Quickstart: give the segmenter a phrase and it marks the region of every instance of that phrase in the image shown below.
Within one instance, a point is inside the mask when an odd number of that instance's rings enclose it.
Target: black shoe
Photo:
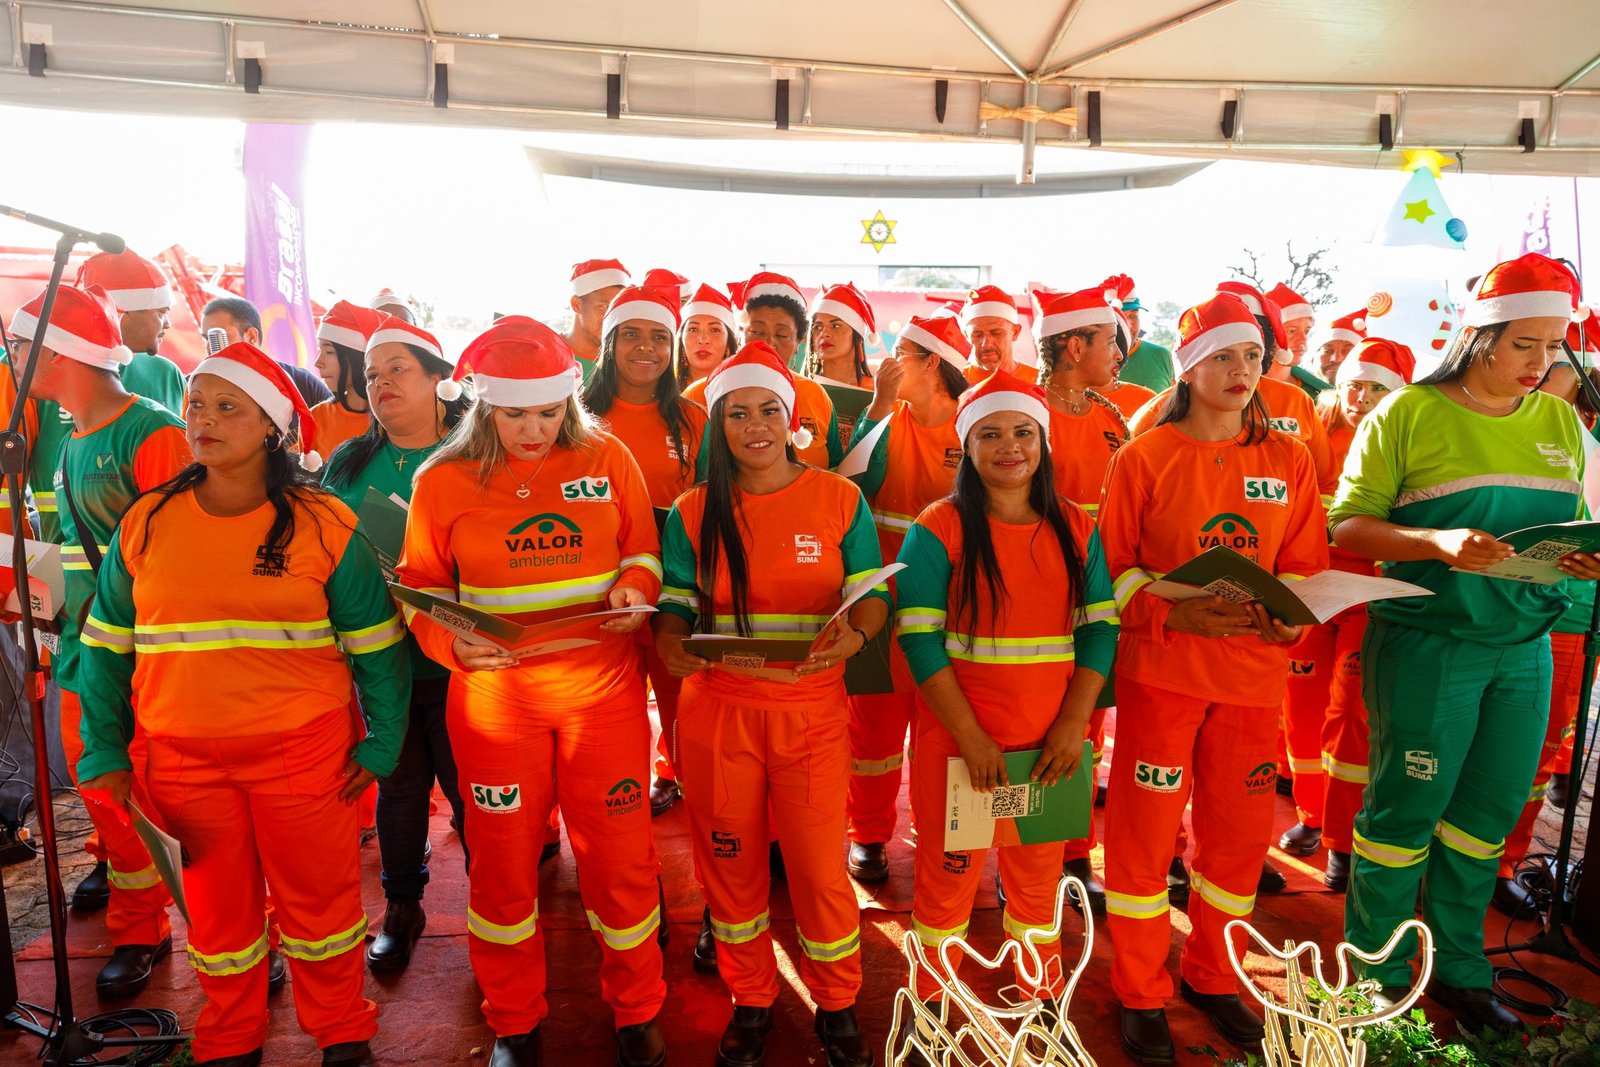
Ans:
[[[1283,874],[1279,871],[1268,861],[1264,860],[1261,873],[1258,879],[1258,885],[1257,889],[1259,894],[1269,895],[1282,893],[1286,888],[1286,880]]]
[[[1559,774],[1552,774],[1548,783],[1546,798],[1549,804],[1555,809],[1563,812],[1567,810],[1570,799],[1570,775]]]
[[[1454,1013],[1461,1031],[1476,1033],[1485,1030],[1508,1032],[1520,1029],[1523,1025],[1521,1019],[1502,1005],[1491,990],[1486,988],[1462,988],[1450,986],[1436,980],[1429,983],[1427,993],[1434,1002]]]
[[[171,940],[169,936],[156,945],[129,945],[117,947],[109,960],[101,970],[96,980],[96,993],[103,998],[125,998],[134,996],[144,989],[151,975],[153,966],[171,953]]]
[[[787,882],[786,863],[779,842],[775,840],[769,843],[769,875],[772,880]]]
[[[72,892],[71,906],[74,911],[87,912],[102,910],[108,906],[110,894],[109,871],[107,862],[99,861]]]
[[[1498,911],[1513,918],[1533,916],[1537,910],[1534,899],[1523,886],[1513,879],[1497,877],[1491,903]]]
[[[1120,1033],[1122,1047],[1131,1058],[1150,1067],[1163,1067],[1175,1063],[1175,1050],[1164,1008],[1134,1009],[1123,1006],[1120,1010]]]
[[[259,1067],[263,1060],[263,1050],[257,1049],[252,1052],[201,1061],[195,1061],[197,1067]]]
[[[1309,856],[1315,854],[1321,846],[1322,832],[1321,827],[1310,827],[1300,821],[1295,826],[1286,831],[1280,838],[1278,844],[1279,849],[1288,854],[1300,856]]]
[[[764,1040],[772,1025],[772,1012],[770,1007],[736,1006],[722,1037],[716,1059],[717,1067],[762,1067],[765,1062]]]
[[[701,926],[693,951],[693,969],[697,972],[705,974],[715,974],[718,970],[715,938],[712,929],[709,905],[703,911]]]
[[[1252,1047],[1261,1043],[1265,1037],[1264,1023],[1241,1000],[1237,994],[1206,994],[1198,992],[1185,980],[1180,980],[1180,995],[1186,1001],[1206,1015],[1217,1030],[1230,1041],[1242,1047]]]
[[[269,950],[267,958],[268,974],[268,988],[269,996],[280,991],[287,982],[288,974],[286,959],[280,951],[274,950]]]
[[[542,1067],[542,1047],[539,1027],[525,1034],[496,1038],[486,1067]]]
[[[666,1044],[657,1020],[620,1027],[617,1031],[617,1042],[618,1048],[617,1067],[660,1067],[666,1063]]]
[[[874,843],[850,842],[847,865],[849,872],[858,882],[878,882],[886,880],[888,876],[888,864],[885,844],[880,842]]]
[[[920,1049],[907,1050],[907,1046],[917,1025],[918,1019],[915,1013],[908,1009],[905,1013],[895,1037],[894,1043],[888,1054],[891,1062],[903,1067],[934,1067]],[[901,1055],[901,1059],[895,1060],[895,1055]],[[938,1011],[935,1005],[932,1010]]]
[[[1351,872],[1351,853],[1334,850],[1330,848],[1327,853],[1323,882],[1332,891],[1338,893],[1346,892]]]
[[[1092,912],[1098,917],[1105,916],[1106,898],[1104,885],[1096,876],[1088,858],[1066,860],[1063,865],[1063,874],[1077,877],[1084,883]],[[1068,887],[1068,899],[1072,906],[1081,913],[1082,908],[1075,889]]]
[[[560,843],[558,839],[557,841],[548,842],[542,847],[537,865],[541,866],[558,856],[560,852]]]
[[[814,1028],[825,1052],[829,1067],[871,1067],[874,1061],[870,1046],[861,1032],[854,1006],[835,1011],[821,1010],[816,1011]]]
[[[1277,794],[1292,799],[1293,795],[1293,775],[1285,774],[1281,769],[1276,777],[1275,790]]]
[[[1190,876],[1181,857],[1173,857],[1166,878],[1170,907],[1184,908],[1190,900],[1191,886]]]
[[[323,1048],[322,1067],[365,1067],[374,1063],[369,1043],[363,1040],[337,1043]]]
[[[1108,793],[1108,787],[1104,784],[1099,784],[1096,788],[1094,804],[1098,807],[1104,807]]]
[[[675,780],[657,777],[650,788],[650,811],[653,818],[665,813],[677,802],[681,795],[678,785]]]
[[[389,899],[387,904],[381,928],[366,952],[367,965],[374,974],[397,973],[405,970],[411,958],[413,950],[426,925],[426,917],[420,901],[411,899]]]

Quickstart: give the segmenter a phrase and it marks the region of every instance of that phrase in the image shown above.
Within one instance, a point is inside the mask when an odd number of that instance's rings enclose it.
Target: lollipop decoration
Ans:
[[[1373,316],[1382,316],[1389,313],[1392,309],[1394,303],[1393,298],[1387,291],[1380,291],[1371,295],[1366,302],[1368,313]]]

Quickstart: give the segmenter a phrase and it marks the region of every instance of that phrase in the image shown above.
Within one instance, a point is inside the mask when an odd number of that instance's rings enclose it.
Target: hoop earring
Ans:
[[[270,453],[277,452],[282,448],[283,442],[283,438],[281,434],[276,432],[267,436],[264,440],[266,451]]]

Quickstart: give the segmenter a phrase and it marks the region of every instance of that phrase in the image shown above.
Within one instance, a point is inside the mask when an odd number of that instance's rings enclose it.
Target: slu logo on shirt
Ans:
[[[1180,766],[1158,766],[1139,761],[1135,761],[1135,781],[1138,786],[1145,789],[1158,792],[1169,793],[1178,791],[1181,786],[1184,768]]]
[[[516,784],[499,786],[472,783],[471,790],[474,802],[480,810],[495,814],[516,812],[520,809],[522,801],[520,786]]]
[[[644,793],[638,781],[631,778],[625,778],[614,785],[608,792],[605,802],[608,816],[626,815],[639,809]]]
[[[1259,550],[1259,533],[1249,520],[1235,513],[1222,513],[1212,517],[1201,528],[1197,537],[1197,543],[1202,550],[1222,545],[1236,551]]]
[[[1425,750],[1407,750],[1404,755],[1405,772],[1407,776],[1426,781],[1432,781],[1438,770],[1438,762],[1435,754]]]
[[[802,564],[817,564],[821,562],[822,556],[822,546],[818,536],[807,534],[795,534],[795,540],[796,562]]]
[[[1255,477],[1245,476],[1244,481],[1244,494],[1247,502],[1263,502],[1285,506],[1288,502],[1287,484],[1284,480],[1267,477]]]
[[[1300,425],[1297,418],[1289,417],[1274,417],[1269,419],[1269,423],[1272,429],[1291,436],[1300,436]]]
[[[584,477],[576,480],[560,484],[563,500],[571,502],[600,502],[612,500],[610,479]]]

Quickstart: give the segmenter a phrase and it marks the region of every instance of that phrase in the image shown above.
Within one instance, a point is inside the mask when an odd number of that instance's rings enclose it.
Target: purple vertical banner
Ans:
[[[303,191],[310,125],[247,124],[242,163],[246,182],[246,252],[244,268],[245,296],[258,307],[262,318],[262,348],[277,361],[308,367],[315,359],[314,323],[306,284]]]

